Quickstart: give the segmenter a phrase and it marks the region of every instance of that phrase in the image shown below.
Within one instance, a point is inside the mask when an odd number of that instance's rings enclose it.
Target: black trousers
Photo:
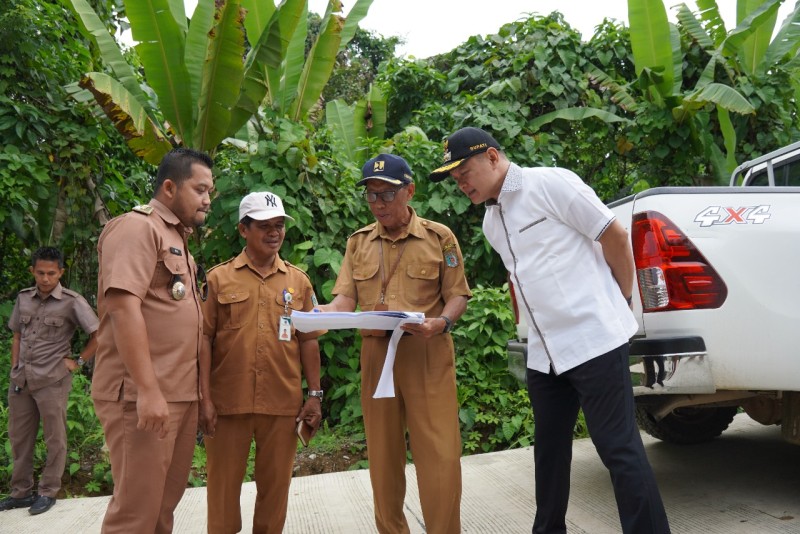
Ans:
[[[634,402],[628,364],[628,345],[626,344],[557,376],[527,369],[528,391],[535,419],[534,449],[535,471],[536,514],[532,530],[534,534],[567,533],[565,518],[569,499],[573,433],[579,409],[583,409],[590,436],[602,461],[610,473],[623,532],[627,534],[670,533],[669,525],[652,469],[647,458],[634,416]]]

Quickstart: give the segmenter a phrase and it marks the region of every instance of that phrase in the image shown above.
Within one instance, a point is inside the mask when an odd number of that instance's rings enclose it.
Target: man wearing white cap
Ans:
[[[208,294],[204,304],[203,344],[200,357],[200,426],[206,437],[208,533],[232,533],[241,531],[240,492],[252,440],[256,442],[255,478],[257,490],[252,533],[281,534],[285,522],[289,489],[297,443],[296,429],[299,423],[307,425],[312,436],[321,421],[320,356],[317,338],[322,332],[301,333],[292,328],[291,314],[293,310],[311,311],[316,303],[312,286],[305,272],[280,258],[278,253],[285,237],[285,219],[294,220],[285,213],[281,199],[271,192],[253,192],[244,197],[240,203],[238,231],[247,244],[239,255],[209,270],[207,283]],[[302,387],[303,377],[309,386],[305,401]]]

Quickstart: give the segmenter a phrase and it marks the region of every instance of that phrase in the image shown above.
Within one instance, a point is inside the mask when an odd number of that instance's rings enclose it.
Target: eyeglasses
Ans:
[[[396,189],[379,192],[371,192],[367,190],[363,191],[363,196],[368,203],[375,203],[379,197],[385,203],[392,202],[395,198],[397,192],[406,187],[406,184]]]

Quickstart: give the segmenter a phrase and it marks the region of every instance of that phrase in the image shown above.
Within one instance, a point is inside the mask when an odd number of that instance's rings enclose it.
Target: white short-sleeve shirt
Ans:
[[[496,203],[487,201],[483,230],[492,247],[500,254],[514,285],[520,313],[524,313],[529,327],[527,367],[547,374],[551,367],[560,374],[626,343],[637,330],[637,324],[604,258],[598,239],[616,217],[575,173],[561,168],[523,168],[511,163]]]

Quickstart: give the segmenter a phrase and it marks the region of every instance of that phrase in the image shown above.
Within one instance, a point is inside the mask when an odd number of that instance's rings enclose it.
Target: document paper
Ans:
[[[302,332],[318,330],[347,329],[351,328],[385,330],[392,330],[386,357],[379,382],[372,398],[386,398],[395,396],[393,380],[393,368],[398,343],[403,334],[402,325],[408,323],[422,324],[425,318],[423,313],[395,311],[343,312],[307,312],[293,311],[291,317],[296,329]]]

